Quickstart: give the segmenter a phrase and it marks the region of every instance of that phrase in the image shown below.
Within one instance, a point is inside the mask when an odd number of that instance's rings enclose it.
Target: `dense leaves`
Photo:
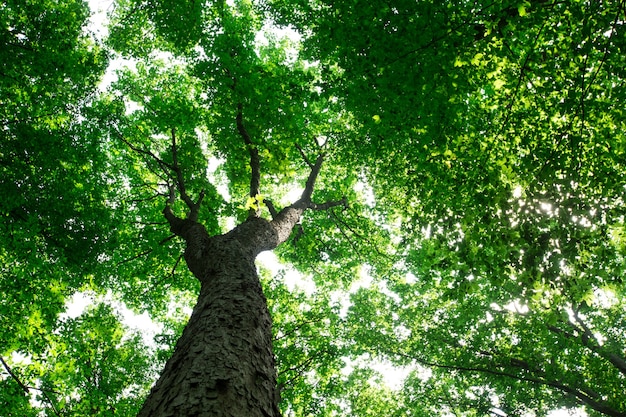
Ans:
[[[106,55],[83,30],[90,10],[81,2],[9,2],[0,5],[2,68],[0,72],[1,129],[0,138],[0,181],[2,225],[0,229],[0,256],[1,262],[0,285],[6,295],[0,302],[0,354],[5,360],[14,351],[27,356],[41,354],[47,347],[45,335],[54,328],[57,316],[63,309],[65,296],[82,287],[89,269],[95,266],[106,244],[107,228],[102,228],[101,220],[105,226],[110,215],[102,199],[106,195],[105,164],[99,148],[100,137],[93,135],[93,124],[79,118],[79,108],[92,98],[106,63]],[[2,383],[11,394],[3,397],[3,401],[15,396],[15,415],[25,415],[24,386],[15,385],[17,381],[3,378]]]
[[[88,6],[79,1],[31,0],[0,5],[0,109],[1,284],[7,296],[0,301],[0,407],[9,415],[134,415],[158,368],[170,352],[199,288],[181,259],[182,244],[170,231],[161,212],[181,177],[193,202],[204,195],[198,218],[212,235],[223,232],[245,218],[252,203],[269,218],[267,198],[279,209],[302,189],[313,161],[322,152],[326,157],[312,200],[321,202],[347,199],[349,206],[308,212],[276,255],[290,267],[263,269],[262,280],[272,317],[285,416],[378,415],[428,416],[545,415],[554,409],[584,407],[588,415],[625,415],[625,263],[626,46],[624,2],[544,1],[396,1],[392,2],[304,0],[222,1],[119,0],[111,9],[106,47],[94,41],[87,31]],[[162,327],[150,345],[127,329],[105,299],[148,313]],[[81,290],[93,295],[97,303],[79,315],[63,315],[70,295]],[[110,54],[127,58],[112,84],[97,88]],[[259,194],[251,196],[252,156],[259,157]],[[172,210],[182,215],[187,208],[180,200]]]
[[[399,277],[393,286],[394,299],[379,305],[371,293],[353,307],[357,344],[377,333],[381,335],[364,346],[375,346],[379,355],[432,368],[433,377],[412,379],[421,393],[427,382],[442,379],[454,383],[435,396],[447,396],[444,408],[453,413],[488,413],[497,407],[508,415],[581,403],[602,414],[623,415],[623,347],[621,322],[612,311],[623,302],[623,249],[614,232],[623,228],[623,117],[618,105],[623,99],[623,4],[537,2],[508,4],[397,2],[393,5],[310,2],[293,11],[276,1],[280,22],[292,23],[309,35],[302,48],[310,59],[319,59],[336,82],[327,86],[361,122],[362,141],[342,143],[345,153],[361,163],[376,195],[377,206],[388,220],[402,223],[401,250],[410,283]],[[395,310],[397,317],[380,322],[381,313]],[[314,14],[315,27],[301,16]]]

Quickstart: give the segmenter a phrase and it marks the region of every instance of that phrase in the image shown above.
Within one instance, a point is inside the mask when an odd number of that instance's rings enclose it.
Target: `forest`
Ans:
[[[3,0],[0,9],[0,417],[334,417],[509,417],[626,416],[626,0],[53,0]]]

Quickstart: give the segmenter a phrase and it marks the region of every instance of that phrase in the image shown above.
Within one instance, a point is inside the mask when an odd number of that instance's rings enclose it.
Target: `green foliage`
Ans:
[[[119,0],[111,12],[106,51],[85,30],[88,8],[81,1],[5,1],[0,7],[0,193],[0,283],[6,295],[0,302],[0,354],[12,371],[0,373],[0,407],[8,415],[133,415],[158,367],[169,355],[200,286],[182,261],[183,243],[174,239],[162,214],[166,201],[180,196],[176,166],[193,202],[204,196],[198,219],[215,235],[269,199],[280,209],[305,181],[318,154],[326,155],[312,200],[319,202],[347,199],[350,206],[307,212],[277,255],[302,275],[300,288],[287,283],[295,271],[261,275],[273,318],[279,382],[284,383],[282,409],[285,416],[380,415],[544,415],[556,408],[584,407],[589,416],[624,413],[625,286],[624,231],[626,56],[622,2],[446,1],[279,0],[218,2]],[[164,325],[149,350],[138,336],[122,326],[111,307],[98,304],[77,318],[61,318],[69,296],[81,290],[112,298]],[[131,57],[111,85],[97,89],[109,55]],[[400,388],[392,389],[375,363],[387,362],[410,371]],[[250,198],[251,154],[259,154],[261,194]],[[299,33],[290,39],[268,29],[272,23]],[[180,216],[188,209],[179,198],[172,208]]]

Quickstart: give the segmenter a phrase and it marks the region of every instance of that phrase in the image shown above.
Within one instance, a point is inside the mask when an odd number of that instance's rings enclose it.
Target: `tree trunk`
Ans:
[[[210,237],[202,225],[192,220],[177,218],[168,208],[164,211],[173,232],[186,240],[185,257],[188,267],[201,283],[201,291],[191,317],[161,375],[144,404],[139,417],[202,417],[279,417],[275,363],[272,347],[271,321],[254,262],[259,252],[274,248],[287,238],[291,229],[303,210],[288,207],[272,222],[252,217],[225,235]]]

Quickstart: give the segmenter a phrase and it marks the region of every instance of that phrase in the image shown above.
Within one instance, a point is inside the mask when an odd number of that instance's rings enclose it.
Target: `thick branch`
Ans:
[[[313,166],[305,184],[305,188],[298,202],[302,202],[308,207],[309,204],[311,204],[311,199],[312,195],[315,185],[316,180],[318,176],[324,159],[323,155],[320,155]]]

